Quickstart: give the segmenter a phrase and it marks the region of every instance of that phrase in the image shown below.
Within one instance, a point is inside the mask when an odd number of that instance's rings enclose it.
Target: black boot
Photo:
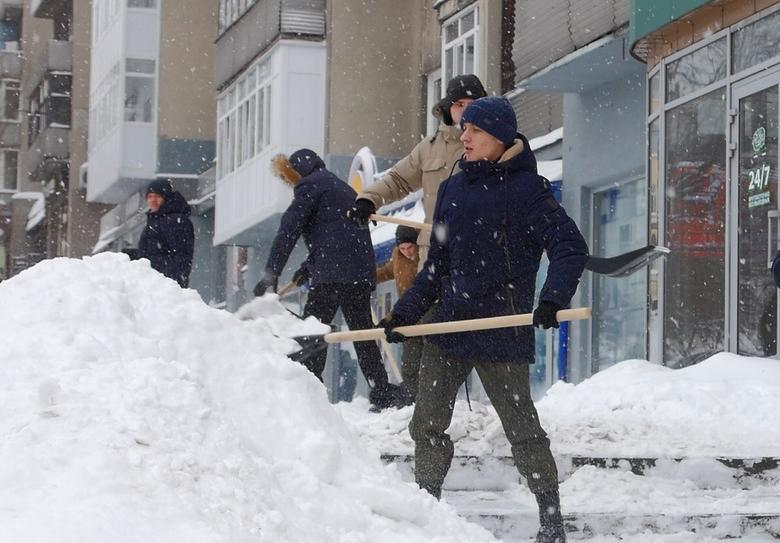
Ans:
[[[536,543],[566,543],[566,538],[562,516],[560,508],[560,499],[558,490],[541,492],[536,495],[537,501],[539,507],[540,529],[536,538]]]

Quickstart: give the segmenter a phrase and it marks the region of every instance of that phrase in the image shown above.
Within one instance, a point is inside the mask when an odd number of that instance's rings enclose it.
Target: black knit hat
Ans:
[[[396,245],[407,242],[416,244],[419,234],[419,230],[413,228],[409,226],[403,225],[399,225],[396,230],[395,235],[396,241]]]
[[[436,106],[440,113],[444,123],[451,126],[454,123],[449,110],[453,103],[464,98],[476,99],[487,96],[485,89],[478,77],[473,74],[466,74],[456,76],[448,82],[445,96]]]
[[[171,183],[168,179],[157,179],[149,184],[146,189],[146,195],[152,193],[160,195],[164,197],[170,196],[174,191],[173,187]]]

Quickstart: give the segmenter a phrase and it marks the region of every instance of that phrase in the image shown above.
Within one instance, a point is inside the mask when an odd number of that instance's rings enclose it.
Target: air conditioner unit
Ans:
[[[79,167],[77,189],[84,192],[87,188],[88,172],[88,164],[89,163],[85,162]]]

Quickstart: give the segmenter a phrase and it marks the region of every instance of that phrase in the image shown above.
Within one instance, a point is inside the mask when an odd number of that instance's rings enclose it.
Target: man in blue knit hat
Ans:
[[[537,174],[536,161],[526,138],[517,133],[516,117],[510,103],[504,97],[485,97],[472,102],[462,114],[464,154],[459,163],[461,171],[440,185],[433,220],[433,233],[428,259],[412,285],[381,323],[389,341],[404,341],[404,336],[392,331],[396,327],[415,323],[433,305],[433,323],[532,312],[536,277],[543,251],[547,252],[550,264],[533,318],[534,326],[558,327],[557,311],[568,306],[575,292],[589,252],[579,229],[553,197],[548,180]],[[453,456],[454,447],[446,430],[450,423],[457,391],[473,368],[477,372],[506,432],[517,468],[538,500],[541,527],[536,541],[563,543],[565,539],[558,489],[557,471],[548,439],[541,426],[530,393],[528,365],[534,361],[534,334],[530,326],[432,336],[427,339],[440,347],[442,359],[421,361],[417,399],[409,431],[415,443],[415,478],[420,486],[438,497]]]

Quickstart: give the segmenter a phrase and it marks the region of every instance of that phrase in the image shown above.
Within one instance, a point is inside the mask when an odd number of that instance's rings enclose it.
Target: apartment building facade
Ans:
[[[88,165],[86,169],[86,191],[89,202],[100,202],[111,206],[100,220],[100,238],[91,250],[95,252],[136,246],[146,220],[145,186],[154,179],[169,179],[193,206],[192,220],[196,230],[196,247],[190,286],[200,292],[205,301],[218,304],[224,300],[224,248],[213,246],[214,201],[215,112],[213,37],[217,22],[217,3],[210,0],[93,0],[91,12],[92,25]]]
[[[22,70],[22,58],[20,48],[20,40],[22,17],[22,0],[0,2],[0,174],[2,178],[0,182],[0,280],[6,278],[11,270],[9,261],[11,237],[12,197],[19,191],[19,153],[21,141],[19,101]]]

